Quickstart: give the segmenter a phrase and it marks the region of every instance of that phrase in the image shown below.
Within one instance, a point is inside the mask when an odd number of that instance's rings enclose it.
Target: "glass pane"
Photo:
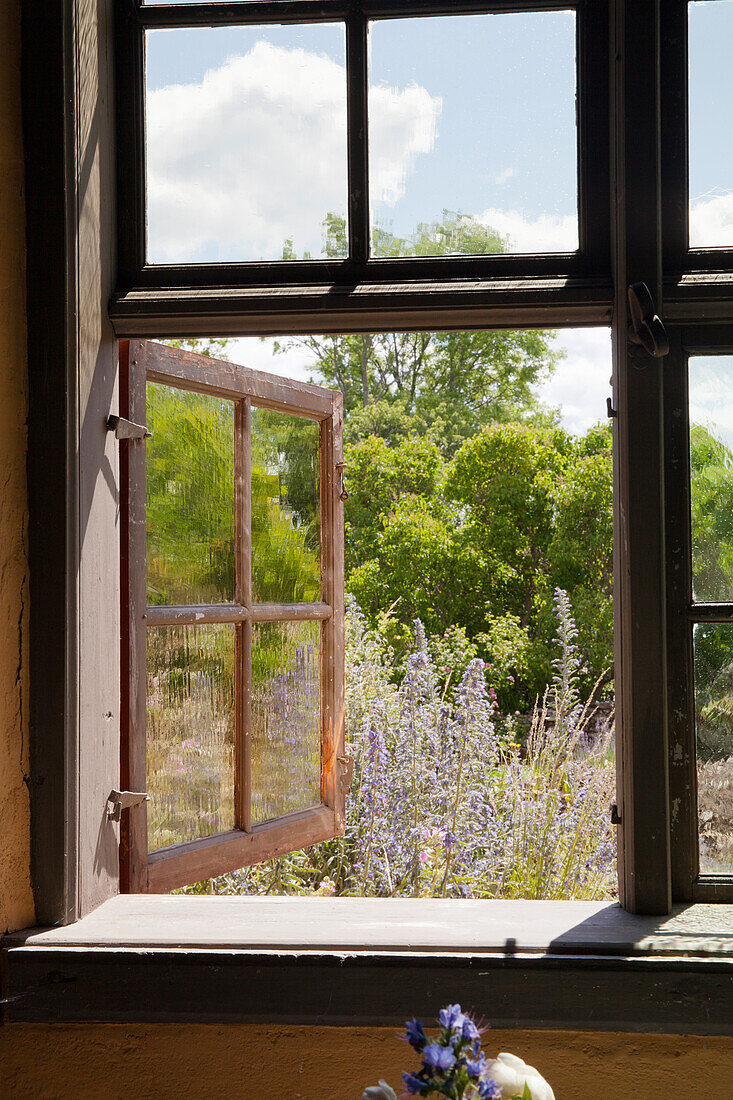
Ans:
[[[189,604],[231,602],[234,595],[234,403],[212,396],[185,391],[149,382],[147,386],[147,423],[153,437],[147,440],[147,597],[150,604]]]
[[[252,412],[252,580],[253,601],[287,603],[316,601],[320,599],[320,515],[319,424],[314,421],[253,407]]]
[[[254,623],[252,645],[251,735],[252,819],[254,824],[321,804],[320,651],[321,622]]]
[[[730,140],[730,105],[733,100],[733,68],[730,63],[730,51],[733,38],[733,0],[716,0],[712,3],[696,0],[689,5],[689,147],[690,247],[733,247],[733,144]]]
[[[573,251],[578,248],[575,13],[563,11],[375,21],[371,26],[369,83],[370,151],[370,185],[373,232],[372,252],[378,256],[466,253]]]
[[[692,554],[693,592],[695,600],[703,602],[727,602],[733,600],[733,356],[691,357],[689,365]]]
[[[151,850],[234,828],[234,741],[235,737],[234,678],[235,627],[229,624],[206,626],[158,627],[148,629],[147,652],[147,727],[146,732],[148,812],[148,843]]]
[[[150,263],[206,263],[309,258],[346,255],[347,183],[345,37],[343,25],[324,24],[308,26],[263,26],[158,30],[146,34],[147,256]]]
[[[698,809],[700,856],[700,868],[702,875],[733,874],[733,626],[728,624],[698,624],[694,630],[695,688],[698,776]]]

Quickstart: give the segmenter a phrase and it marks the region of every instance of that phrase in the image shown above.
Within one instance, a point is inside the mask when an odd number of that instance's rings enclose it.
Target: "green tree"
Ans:
[[[606,428],[594,429],[579,441],[560,428],[539,428],[525,424],[494,424],[467,441],[448,463],[429,440],[408,439],[392,446],[374,436],[349,449],[352,497],[347,508],[347,585],[374,622],[385,609],[393,607],[392,639],[397,645],[412,618],[419,615],[428,630],[453,644],[457,627],[492,666],[505,703],[519,699],[525,704],[549,681],[554,650],[555,619],[552,601],[555,587],[566,585],[578,619],[581,653],[587,670],[582,687],[588,687],[612,661],[611,477],[610,436]]]
[[[418,332],[295,337],[275,344],[280,352],[297,345],[310,353],[318,380],[341,390],[345,402],[347,439],[363,437],[366,423],[375,423],[376,434],[385,435],[388,423],[399,423],[399,430],[429,435],[445,453],[451,453],[489,422],[549,417],[535,396],[535,387],[552,373],[560,353],[552,347],[552,333],[535,331],[477,332]],[[374,251],[381,256],[434,256],[452,254],[477,255],[504,251],[504,241],[493,230],[468,217],[445,212],[442,221],[422,225],[411,239],[398,238],[382,230],[374,229]],[[327,255],[341,255],[345,233],[344,221],[330,214],[324,222]],[[377,405],[377,413],[357,415],[357,410],[368,410]]]

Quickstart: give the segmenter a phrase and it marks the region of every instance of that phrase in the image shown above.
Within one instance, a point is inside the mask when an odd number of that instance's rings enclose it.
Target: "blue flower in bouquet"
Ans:
[[[493,1079],[479,1083],[478,1089],[479,1097],[483,1100],[502,1100],[503,1092]]]
[[[414,1018],[406,1022],[406,1039],[413,1048],[417,1051],[421,1051],[424,1047],[427,1041],[421,1020]]]
[[[478,1040],[480,1036],[480,1031],[470,1017],[464,1015],[461,1027],[461,1037],[462,1039],[471,1041]]]
[[[427,1082],[423,1077],[413,1073],[403,1072],[402,1077],[408,1093],[411,1095],[418,1095],[423,1091],[426,1086]]]
[[[474,1060],[466,1060],[466,1069],[469,1077],[473,1080],[477,1080],[481,1077],[485,1070],[487,1065],[484,1053],[480,1051]]]
[[[454,1005],[449,1005],[439,1011],[439,1022],[442,1027],[451,1030],[461,1030],[465,1019],[459,1003]]]
[[[433,1042],[425,1046],[423,1053],[424,1065],[432,1069],[439,1070],[450,1070],[455,1066],[457,1059],[453,1049],[449,1046],[444,1046],[437,1042]]]

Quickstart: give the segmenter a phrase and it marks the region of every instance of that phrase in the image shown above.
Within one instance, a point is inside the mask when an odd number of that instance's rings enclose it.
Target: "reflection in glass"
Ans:
[[[572,251],[578,248],[575,13],[562,11],[386,20],[370,24],[369,109],[370,196],[373,228],[372,253],[377,256]]]
[[[148,628],[147,637],[147,730],[146,734],[148,811],[148,843],[151,850],[228,830],[234,826],[234,661],[235,627],[227,625]]]
[[[234,595],[234,405],[231,401],[148,382],[147,389],[147,424],[153,436],[147,440],[147,599],[150,604],[190,604],[230,602]]]
[[[694,629],[695,694],[698,776],[698,810],[700,857],[700,872],[708,875],[733,874],[733,624],[697,624]]]
[[[733,356],[698,356],[689,359],[689,395],[693,595],[697,602],[733,602]]]
[[[251,730],[252,818],[254,824],[321,804],[320,655],[321,624],[316,622],[256,623],[253,627],[252,652]]]
[[[252,498],[252,585],[254,601],[288,603],[320,600],[320,511],[319,426],[318,422],[253,407],[251,436]]]
[[[204,263],[299,259],[346,255],[347,184],[345,30],[339,23],[314,25],[177,28],[146,33],[147,262],[155,263]]]
[[[726,135],[730,135],[730,105],[733,100],[733,68],[730,63],[730,51],[733,38],[733,0],[717,0],[713,3],[696,1],[689,4],[689,144],[690,246],[696,248],[733,247],[733,145]]]

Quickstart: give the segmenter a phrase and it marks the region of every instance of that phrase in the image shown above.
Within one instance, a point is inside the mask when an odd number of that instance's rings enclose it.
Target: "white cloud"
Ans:
[[[495,184],[503,184],[515,176],[515,169],[510,166],[497,173],[495,177]]]
[[[287,378],[307,381],[316,374],[313,353],[298,345],[276,354],[273,352],[274,338],[244,337],[232,340],[227,350],[230,360],[249,369],[263,371]],[[278,341],[281,345],[288,342],[288,337]]]
[[[567,356],[560,361],[552,378],[538,390],[540,398],[549,405],[560,406],[563,425],[571,432],[581,434],[594,424],[606,418],[606,400],[611,394],[610,380],[612,369],[610,330],[602,329],[587,329],[561,330],[554,345],[565,350]]]
[[[716,194],[709,194],[695,199],[691,205],[690,216],[690,247],[733,247],[733,191],[726,191]]]
[[[328,212],[346,213],[347,181],[345,69],[334,60],[302,49],[284,49],[261,41],[246,54],[228,59],[221,67],[208,71],[199,83],[171,85],[150,92],[148,98],[149,259],[153,262],[246,260],[279,257],[285,240],[292,237],[296,253],[320,252],[323,216]],[[374,88],[370,94],[375,154],[372,167],[374,198],[394,203],[404,194],[404,182],[416,154],[432,149],[441,102],[415,83],[404,89]]]
[[[489,208],[480,215],[479,221],[495,230],[509,240],[509,251],[516,253],[529,252],[554,252],[573,251],[578,248],[578,224],[576,215],[557,216],[541,215],[535,218],[527,217],[519,211]]]

